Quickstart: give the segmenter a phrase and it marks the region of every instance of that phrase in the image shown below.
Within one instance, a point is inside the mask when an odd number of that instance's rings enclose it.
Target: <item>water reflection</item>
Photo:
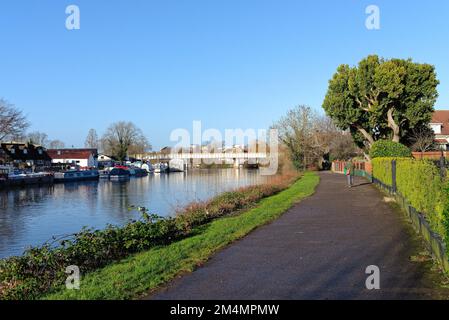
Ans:
[[[128,210],[131,205],[146,206],[151,212],[163,215],[169,215],[174,213],[176,209],[194,200],[204,200],[224,191],[243,186],[260,183],[266,179],[260,176],[257,170],[245,170],[226,169],[222,170],[196,170],[186,173],[164,174],[132,179],[124,182],[101,181],[61,184],[52,186],[27,188],[0,192],[0,257],[21,254],[26,246],[42,244],[53,236],[77,232],[84,226],[103,228],[109,223],[119,225],[123,224],[132,219],[138,218],[138,213]]]

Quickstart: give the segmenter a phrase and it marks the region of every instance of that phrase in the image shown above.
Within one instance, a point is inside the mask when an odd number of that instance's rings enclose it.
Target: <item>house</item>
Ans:
[[[101,167],[109,167],[113,166],[113,165],[116,160],[114,157],[103,154],[99,154],[97,158],[98,164]]]
[[[76,165],[82,167],[98,167],[98,153],[97,149],[49,149],[47,151],[54,164],[71,164]]]
[[[48,154],[46,150],[43,146],[31,144],[32,143],[12,142],[2,142],[0,150],[0,162],[4,164],[13,164],[17,166],[38,167],[51,166],[51,159]]]
[[[439,145],[440,149],[445,150],[449,150],[449,110],[436,110],[433,115],[430,125],[435,134],[435,142]]]

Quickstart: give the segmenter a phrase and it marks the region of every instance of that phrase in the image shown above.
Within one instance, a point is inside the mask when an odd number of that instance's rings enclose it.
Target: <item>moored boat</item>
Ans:
[[[100,169],[99,174],[100,179],[109,179],[110,175],[110,169],[103,169],[105,170],[101,170]]]
[[[163,173],[167,171],[168,167],[166,164],[162,163],[158,163],[153,166],[154,168],[154,173]]]
[[[110,171],[109,176],[110,180],[115,181],[121,181],[126,180],[130,178],[130,171],[122,168],[116,168],[118,167],[114,168]]]
[[[134,168],[134,175],[132,176],[139,177],[143,177],[148,175],[148,172],[146,170],[139,168]]]
[[[169,161],[168,170],[170,172],[182,172],[186,171],[186,168],[187,166],[183,159],[173,159]]]
[[[71,182],[76,181],[97,180],[99,177],[99,171],[94,169],[90,170],[70,170],[63,172],[58,172],[54,173],[54,181],[57,182]]]
[[[154,169],[152,165],[150,164],[152,163],[144,163],[143,165],[142,163],[141,169],[145,170],[146,171],[148,172],[146,173],[153,173],[154,171]]]

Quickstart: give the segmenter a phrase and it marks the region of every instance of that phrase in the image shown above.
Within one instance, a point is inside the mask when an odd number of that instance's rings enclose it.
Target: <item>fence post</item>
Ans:
[[[446,177],[446,161],[443,152],[440,158],[439,164],[440,172],[440,176],[443,181]]]
[[[395,194],[397,190],[396,179],[396,160],[392,160],[392,192]]]

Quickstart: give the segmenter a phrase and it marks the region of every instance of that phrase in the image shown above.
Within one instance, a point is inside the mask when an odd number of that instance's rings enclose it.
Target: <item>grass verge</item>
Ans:
[[[51,300],[78,299],[86,300],[134,299],[155,289],[179,275],[187,272],[191,272],[210,258],[214,253],[233,242],[243,237],[256,228],[272,221],[277,218],[295,203],[312,194],[319,182],[319,176],[315,173],[309,172],[287,189],[273,196],[261,200],[257,206],[238,215],[218,219],[206,225],[197,228],[193,236],[166,246],[155,248],[132,256],[128,258],[82,277],[80,290],[68,290],[63,288],[42,298]]]

